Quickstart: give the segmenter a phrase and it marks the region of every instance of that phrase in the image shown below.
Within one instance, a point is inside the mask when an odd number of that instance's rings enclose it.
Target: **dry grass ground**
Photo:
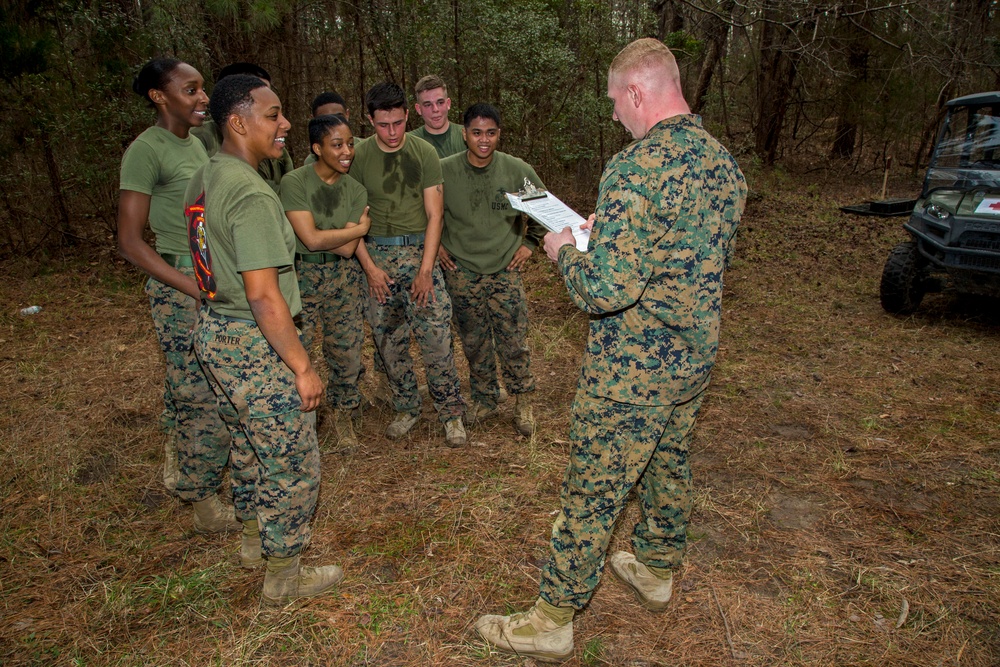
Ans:
[[[320,503],[307,561],[342,563],[348,576],[336,594],[313,601],[295,613],[260,615],[257,597],[263,574],[245,572],[235,564],[236,538],[193,535],[188,509],[163,493],[158,473],[163,440],[158,428],[161,365],[138,275],[105,258],[41,271],[22,262],[1,267],[0,328],[0,663],[6,665],[517,665],[521,660],[490,654],[468,631],[479,614],[523,609],[534,599],[567,451],[567,417],[586,328],[548,262],[536,259],[528,275],[540,429],[533,439],[516,437],[509,423],[512,402],[462,450],[445,448],[440,428],[429,413],[409,440],[391,443],[380,434],[390,416],[368,412],[360,451],[350,456],[325,455]],[[576,624],[576,653],[569,665],[997,665],[1000,661],[1000,344],[997,306],[935,295],[911,318],[888,317],[878,306],[877,284],[885,254],[903,236],[900,219],[844,217],[835,206],[862,199],[864,187],[832,175],[821,186],[773,173],[755,175],[736,262],[728,275],[722,351],[692,454],[698,492],[686,564],[677,580],[674,604],[662,616],[644,612],[610,574]],[[611,546],[623,548],[636,513],[630,507]],[[19,306],[43,304],[39,315],[21,317]]]

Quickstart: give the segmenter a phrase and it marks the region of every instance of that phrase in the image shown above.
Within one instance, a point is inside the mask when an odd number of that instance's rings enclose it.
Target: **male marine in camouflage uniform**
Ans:
[[[349,175],[367,188],[371,222],[370,233],[355,251],[369,286],[368,314],[375,344],[384,362],[397,414],[386,430],[386,436],[396,439],[406,436],[420,418],[421,402],[410,352],[411,333],[418,343],[426,370],[428,386],[439,420],[444,423],[446,444],[455,448],[466,444],[467,437],[463,423],[465,409],[453,356],[450,323],[453,308],[436,261],[443,220],[443,191],[439,157],[429,143],[405,133],[408,115],[404,91],[393,83],[378,83],[369,90],[365,103],[376,135],[358,145]]]
[[[745,180],[732,156],[703,129],[684,101],[675,60],[669,50],[656,39],[641,39],[629,45],[615,58],[609,70],[608,95],[614,102],[614,116],[638,140],[611,159],[603,175],[587,254],[575,249],[571,232],[545,235],[545,252],[558,263],[572,300],[591,316],[590,331],[571,417],[571,455],[561,491],[561,511],[553,526],[549,561],[543,570],[539,598],[528,612],[511,616],[483,616],[475,626],[481,636],[499,649],[551,661],[562,661],[573,654],[572,617],[586,605],[600,577],[611,532],[632,488],[637,487],[642,517],[631,536],[636,556],[622,551],[611,556],[612,569],[650,610],[664,610],[671,593],[672,571],[682,563],[691,504],[691,484],[688,451],[692,429],[708,383],[718,345],[723,273],[746,198]]]
[[[527,222],[509,203],[505,193],[519,191],[527,180],[539,189],[545,186],[531,167],[522,160],[497,150],[501,134],[499,111],[490,104],[480,103],[471,106],[464,114],[462,132],[468,150],[443,159],[441,165],[444,182],[444,227],[438,256],[453,305],[453,312],[469,367],[472,402],[466,414],[466,424],[474,425],[497,414],[500,389],[497,377],[497,362],[499,358],[505,386],[516,398],[513,423],[521,435],[532,436],[535,426],[530,397],[536,386],[530,367],[530,351],[527,344],[528,324],[528,307],[520,271],[539,244],[546,230],[532,219]]]

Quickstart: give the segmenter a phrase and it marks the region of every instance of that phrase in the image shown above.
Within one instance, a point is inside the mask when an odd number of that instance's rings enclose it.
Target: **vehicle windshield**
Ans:
[[[936,188],[952,188],[966,191],[977,188],[1000,188],[1000,109],[992,106],[960,107],[951,109],[944,122],[924,184],[924,194]]]

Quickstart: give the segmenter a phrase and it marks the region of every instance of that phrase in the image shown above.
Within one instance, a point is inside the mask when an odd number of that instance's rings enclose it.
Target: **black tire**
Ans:
[[[886,312],[894,314],[908,314],[914,312],[919,306],[926,291],[925,283],[927,262],[921,255],[915,242],[909,241],[898,244],[890,253],[883,270],[880,287],[880,299],[882,307]]]

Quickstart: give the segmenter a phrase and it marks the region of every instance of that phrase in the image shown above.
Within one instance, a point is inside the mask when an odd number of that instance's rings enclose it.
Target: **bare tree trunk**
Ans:
[[[454,73],[455,77],[455,95],[458,100],[464,100],[463,93],[463,69],[461,65],[463,61],[461,47],[461,38],[460,19],[459,0],[452,0],[453,23],[455,67]]]
[[[73,246],[77,241],[72,229],[61,178],[49,138],[49,132],[42,132],[41,137],[49,180],[52,191],[52,203],[61,236],[61,245]]]
[[[918,172],[924,162],[929,160],[934,143],[935,132],[945,114],[945,104],[956,95],[956,91],[961,90],[961,84],[970,65],[971,56],[986,42],[986,31],[990,24],[990,10],[991,0],[955,0],[951,5],[948,30],[949,43],[952,53],[944,85],[938,95],[934,117],[924,127],[914,158],[914,173]]]
[[[765,20],[761,29],[759,69],[757,75],[756,123],[754,130],[755,142],[755,151],[763,160],[765,165],[772,165],[776,161],[777,151],[791,93],[797,72],[798,53],[787,48],[792,36],[789,27]]]
[[[602,96],[604,84],[604,72],[600,63],[595,60],[593,65],[594,69],[595,96],[598,100]],[[604,129],[604,124],[599,122],[598,126],[599,160],[598,171],[603,171],[606,160]]]
[[[653,0],[651,4],[651,9],[657,17],[657,37],[660,41],[664,41],[669,34],[681,31],[684,26],[684,18],[680,11],[679,3],[675,0]]]
[[[357,79],[357,98],[360,102],[361,110],[361,117],[357,127],[362,128],[362,135],[367,137],[367,132],[368,124],[363,121],[367,116],[367,110],[365,97],[367,90],[365,75],[364,42],[363,22],[362,20],[360,3],[354,3],[353,7],[354,21],[358,54],[358,68],[359,75]]]
[[[12,205],[9,196],[9,191],[5,188],[0,188],[0,199],[7,214],[5,220],[0,220],[0,226],[3,230],[5,238],[3,247],[6,251],[4,254],[11,256],[15,255],[19,251],[19,247],[24,245],[24,224],[15,224],[14,221],[22,219]],[[13,229],[19,229],[22,243],[19,244],[15,239],[13,233]]]
[[[864,102],[860,98],[863,94],[863,88],[868,78],[868,69],[869,51],[867,43],[856,39],[849,47],[848,60],[849,78],[841,88],[837,96],[838,114],[836,128],[830,154],[831,158],[847,159],[853,156],[857,142],[859,118]]]
[[[835,95],[836,127],[829,155],[831,159],[850,159],[854,154],[857,146],[858,130],[865,104],[866,86],[869,74],[870,43],[868,35],[871,31],[872,17],[863,4],[849,1],[844,7],[846,16],[839,18],[835,31],[832,51],[846,51],[845,66],[847,74],[842,78]]]
[[[730,17],[736,0],[724,0],[719,6],[718,15],[710,15],[706,22],[705,30],[708,43],[691,103],[693,113],[700,113],[704,103],[705,96],[710,88],[714,73],[725,51],[730,27],[728,21],[721,17]]]
[[[728,104],[726,95],[725,76],[725,63],[720,64],[720,70],[719,75],[716,79],[719,90],[719,96],[720,106],[727,143],[733,143],[734,137],[728,111]]]
[[[913,164],[912,175],[916,176],[923,167],[925,163],[929,162],[937,134],[937,129],[940,125],[945,115],[945,110],[944,103],[947,99],[939,100],[934,116],[924,126],[921,133],[920,138],[914,157]]]

